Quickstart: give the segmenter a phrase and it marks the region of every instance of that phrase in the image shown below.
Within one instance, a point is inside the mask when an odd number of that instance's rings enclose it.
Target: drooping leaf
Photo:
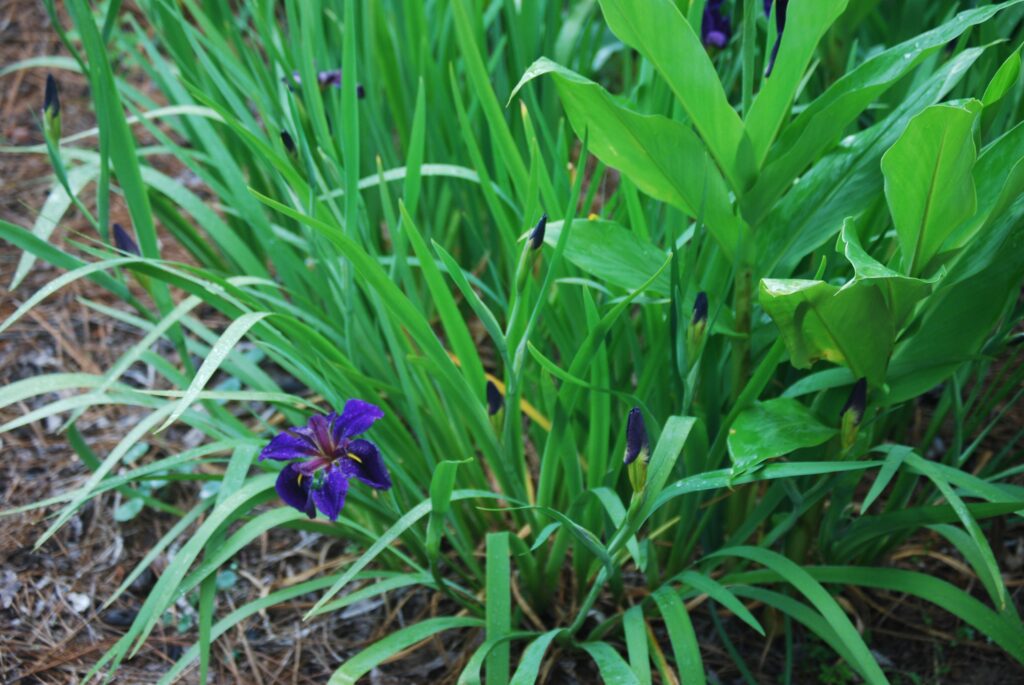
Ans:
[[[874,284],[881,290],[892,313],[897,330],[905,323],[916,304],[930,292],[933,282],[906,276],[883,265],[866,252],[861,244],[854,222],[847,220],[840,234],[839,242],[847,259],[854,268],[855,276],[843,288],[853,287],[858,283]]]
[[[850,287],[842,288],[820,281],[796,279],[763,279],[759,294],[761,305],[780,329],[794,367],[807,368],[820,359],[847,366],[858,377],[866,377],[874,386],[883,383],[895,337],[894,318],[878,288],[869,283],[858,283]]]
[[[799,449],[818,446],[832,438],[838,431],[821,423],[811,411],[797,400],[790,398],[776,398],[762,402],[758,402],[738,415],[730,430],[727,443],[734,470],[740,472],[745,471],[769,459],[785,455]]]

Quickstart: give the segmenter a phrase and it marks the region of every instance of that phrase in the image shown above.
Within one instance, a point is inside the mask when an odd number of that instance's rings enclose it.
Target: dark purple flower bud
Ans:
[[[775,7],[777,36],[768,60],[765,76],[766,78],[770,76],[774,68],[775,63],[779,50],[786,21],[786,17],[788,6],[788,0],[778,0]]]
[[[136,242],[122,225],[118,223],[113,223],[113,229],[114,245],[121,251],[141,257],[141,252]]]
[[[867,402],[867,384],[866,379],[860,378],[855,384],[848,399],[841,410],[841,416],[844,418],[849,415],[854,424],[858,425],[861,423]]]
[[[296,150],[294,141],[291,135],[286,131],[282,131],[280,135],[281,140],[286,150],[289,154],[293,154]]]
[[[47,74],[45,88],[44,105],[43,112],[53,117],[59,116],[61,108],[60,105],[59,93],[56,81],[51,74]]]
[[[704,10],[701,27],[701,37],[704,45],[717,48],[725,47],[731,36],[731,23],[729,17],[723,14],[722,9],[723,0],[708,0]]]
[[[627,420],[626,437],[626,449],[624,459],[624,464],[629,465],[636,461],[638,457],[642,457],[644,462],[648,461],[650,456],[648,435],[642,413],[638,407],[634,407],[629,413]]]
[[[772,4],[773,0],[764,0],[764,10],[766,17],[770,16]]]
[[[502,409],[504,402],[503,396],[494,382],[488,380],[486,387],[486,396],[489,416],[494,416]]]
[[[702,291],[697,294],[693,308],[691,324],[696,325],[706,323],[708,316],[708,298],[706,292]]]
[[[544,212],[536,225],[532,230],[529,236],[530,248],[534,250],[538,249],[543,245],[544,241],[548,216]]]
[[[61,108],[58,88],[55,80],[52,74],[48,74],[46,80],[44,103],[42,113],[44,132],[48,139],[55,143],[61,138],[61,118],[60,114]]]
[[[281,472],[276,484],[276,490],[285,503],[313,517],[317,509],[333,521],[337,519],[344,504],[351,477],[378,490],[390,489],[392,482],[377,446],[368,440],[354,438],[367,430],[384,415],[380,408],[358,399],[352,399],[347,402],[341,414],[313,415],[306,425],[290,428],[274,437],[261,452],[259,460],[271,459],[291,462]]]

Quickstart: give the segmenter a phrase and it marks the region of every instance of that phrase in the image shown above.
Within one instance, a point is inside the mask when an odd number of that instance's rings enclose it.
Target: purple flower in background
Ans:
[[[340,88],[342,84],[342,73],[341,69],[335,69],[333,70],[319,71],[317,74],[317,83],[320,89],[324,90],[329,87]],[[357,97],[362,100],[365,96],[365,90],[362,84],[357,83],[356,87]],[[295,84],[301,84],[301,73],[297,70],[292,72],[292,79]]]
[[[764,0],[764,8],[765,14],[766,16],[770,16],[772,4],[773,0]]]
[[[766,78],[770,76],[773,70],[780,46],[785,25],[788,6],[788,0],[777,0],[775,9],[776,17],[776,25],[777,35],[768,62],[765,75]],[[770,14],[771,6],[771,0],[766,0],[766,12]]]
[[[725,0],[708,0],[704,10],[701,28],[701,37],[704,45],[719,48],[725,47],[731,35],[731,26],[729,18],[722,13],[722,5]]]
[[[278,494],[285,503],[314,518],[318,509],[332,521],[336,521],[344,504],[350,479],[354,477],[371,487],[382,490],[390,489],[392,482],[377,446],[368,440],[352,438],[365,432],[384,415],[379,407],[358,399],[350,399],[341,414],[313,415],[306,425],[288,429],[278,435],[262,450],[259,460],[271,459],[291,462],[280,473],[275,486]]]

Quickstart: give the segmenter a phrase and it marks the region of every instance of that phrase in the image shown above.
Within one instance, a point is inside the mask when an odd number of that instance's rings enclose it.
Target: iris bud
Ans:
[[[486,395],[488,410],[488,415],[493,417],[503,408],[504,402],[503,396],[494,382],[488,380],[486,387]]]
[[[113,229],[114,245],[121,251],[138,256],[142,256],[140,250],[137,244],[125,228],[120,223],[113,223]]]
[[[543,245],[545,236],[546,226],[548,220],[548,216],[545,212],[541,217],[529,236],[530,249],[537,250]]]
[[[296,149],[294,141],[291,135],[286,131],[282,131],[280,135],[281,140],[286,150],[290,154],[294,154]]]
[[[548,216],[545,212],[540,218],[535,226],[530,232],[527,238],[527,242],[517,267],[515,281],[517,291],[522,291],[525,285],[532,261],[527,253],[534,252],[538,258],[540,254],[539,251],[544,242],[546,228]]]
[[[46,80],[43,114],[44,131],[46,136],[51,140],[55,142],[59,140],[61,136],[61,110],[58,87],[55,79],[52,74],[48,74]]]
[[[867,386],[866,379],[860,378],[855,384],[851,393],[840,414],[841,429],[840,429],[842,448],[844,453],[849,451],[855,443],[859,433],[859,427],[863,418],[867,402]]]
[[[641,492],[646,484],[647,468],[650,458],[650,449],[648,436],[642,413],[638,407],[634,407],[629,413],[627,420],[626,433],[626,448],[624,456],[624,461],[633,490],[637,493]]]
[[[686,332],[686,347],[688,362],[692,365],[696,358],[703,343],[706,333],[708,314],[708,298],[706,292],[700,291],[696,296],[689,325]]]

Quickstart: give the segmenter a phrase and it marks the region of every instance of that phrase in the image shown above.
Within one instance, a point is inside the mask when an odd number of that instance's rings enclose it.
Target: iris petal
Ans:
[[[346,404],[343,411],[334,423],[334,440],[339,443],[341,439],[358,435],[366,431],[378,420],[384,417],[383,411],[377,406],[358,399],[350,399]]]
[[[354,459],[349,462],[356,464],[353,473],[361,482],[377,489],[390,489],[392,481],[377,447],[368,440],[359,439],[353,441],[348,448],[349,453],[359,460],[357,463]]]
[[[297,427],[276,435],[260,453],[259,460],[269,459],[280,460],[288,460],[309,457],[317,452],[311,441],[311,436],[307,427]]]
[[[275,489],[282,500],[290,506],[305,513],[311,518],[315,518],[315,511],[310,494],[310,488],[311,480],[307,477],[303,477],[294,464],[289,464],[280,472],[275,485]]]
[[[336,521],[344,505],[348,487],[348,480],[338,468],[331,468],[325,472],[322,484],[319,489],[313,490],[312,495],[318,509],[332,521]]]

